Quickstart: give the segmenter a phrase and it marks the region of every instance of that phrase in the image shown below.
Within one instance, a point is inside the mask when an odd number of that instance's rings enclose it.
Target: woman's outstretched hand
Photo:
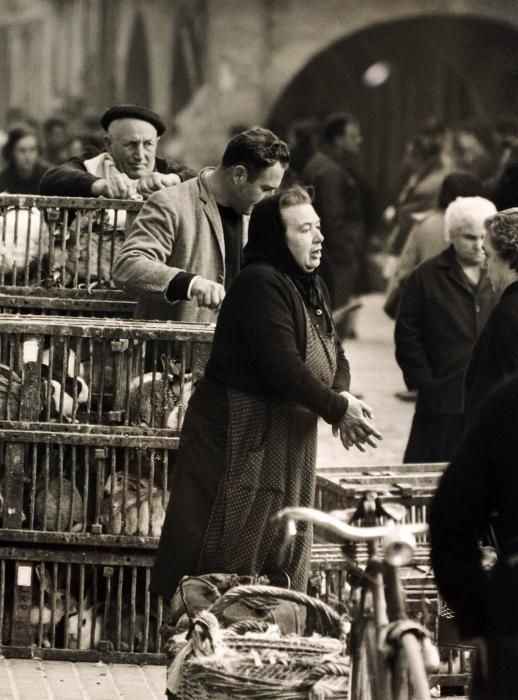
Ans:
[[[374,439],[381,440],[382,436],[371,421],[373,420],[373,413],[371,408],[363,401],[358,399],[347,391],[342,393],[348,400],[349,405],[346,412],[339,423],[333,426],[333,434],[335,437],[339,435],[345,449],[355,446],[361,451],[365,451],[363,445],[367,444],[375,448],[378,446]]]

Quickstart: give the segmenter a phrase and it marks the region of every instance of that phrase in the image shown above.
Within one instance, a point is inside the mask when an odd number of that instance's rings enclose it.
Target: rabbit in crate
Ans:
[[[105,485],[105,496],[101,508],[101,521],[105,528],[107,533],[117,535],[121,534],[159,537],[165,517],[164,499],[162,489],[150,484],[149,480],[144,478],[139,479],[130,475],[124,478],[124,472],[117,471],[113,480],[110,474]]]
[[[63,372],[63,361],[64,349],[63,341],[56,341],[55,346],[55,355],[51,372],[49,364],[50,359],[49,349],[44,349],[41,356],[41,381],[38,411],[41,413],[49,402],[51,420],[59,416],[61,406],[65,422],[74,420],[74,393],[76,396],[76,409],[88,401],[89,389],[85,381],[80,375],[84,370],[83,363],[78,363],[79,372],[78,376],[74,376],[74,368],[76,364],[76,353],[70,348],[68,352],[67,367]],[[20,420],[20,407],[22,387],[22,377],[12,367],[5,364],[0,364],[0,419]],[[38,345],[36,340],[25,340],[16,351],[18,354],[17,363],[21,371],[29,363],[38,362]],[[63,386],[63,373],[65,377]]]
[[[51,640],[52,610],[54,614],[54,625],[56,626],[63,620],[66,610],[69,615],[77,612],[77,601],[72,595],[68,595],[68,612],[66,601],[67,594],[58,579],[55,592],[47,570],[41,565],[36,565],[35,570],[39,585],[34,587],[35,595],[34,595],[29,617],[34,645],[39,643],[39,630],[41,624],[42,628],[41,646],[47,648],[51,647]],[[41,605],[41,591],[43,591],[43,605]]]
[[[102,210],[94,212],[89,210],[75,213],[79,218],[79,230],[75,218],[70,222],[65,236],[66,244],[56,256],[53,272],[54,281],[66,287],[75,286],[93,288],[113,288],[111,273],[113,262],[122,247],[125,237],[126,211]]]
[[[170,371],[166,373],[158,372],[148,372],[133,379],[130,384],[129,415],[129,421],[131,425],[151,426],[163,428],[179,429],[180,411],[185,409],[192,393],[192,374],[185,374],[183,390],[183,396],[180,376]]]
[[[35,500],[35,525],[41,530],[44,526],[47,531],[62,531],[81,532],[84,527],[84,505],[82,495],[74,484],[68,479],[64,477],[60,480],[59,476],[50,476],[47,489],[42,479],[38,483]]]
[[[69,616],[67,621],[68,641],[68,648],[85,650],[98,647],[101,641],[103,626],[103,610],[104,606],[102,602],[93,603],[91,591],[88,591],[82,602],[81,616],[79,613],[79,605],[76,609],[75,613]]]

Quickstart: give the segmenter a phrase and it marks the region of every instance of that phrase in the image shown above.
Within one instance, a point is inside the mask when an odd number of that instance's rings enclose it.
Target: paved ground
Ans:
[[[53,661],[4,659],[0,656],[0,700],[164,700],[165,668],[157,666],[111,665],[100,663],[78,663]]]
[[[324,467],[382,465],[391,465],[401,463],[413,413],[414,404],[402,402],[394,396],[395,392],[405,389],[400,370],[394,359],[393,323],[382,310],[383,295],[371,295],[363,298],[363,307],[360,312],[359,321],[359,339],[346,343],[345,350],[351,366],[352,392],[360,392],[373,409],[376,424],[385,437],[377,449],[369,448],[364,454],[355,449],[345,451],[338,439],[333,438],[330,427],[322,421],[319,431],[318,465]]]
[[[323,422],[320,427],[318,464],[323,467],[336,466],[390,465],[400,463],[406,442],[414,404],[401,403],[393,393],[404,388],[400,372],[394,360],[392,333],[394,324],[381,311],[382,298],[379,294],[365,298],[359,321],[359,340],[349,342],[345,349],[351,365],[353,392],[361,392],[374,410],[376,423],[385,437],[377,450],[371,449],[363,454],[356,450],[346,452],[338,441],[332,437],[330,427]],[[165,668],[80,663],[52,662],[37,660],[8,660],[0,658],[0,700],[163,700]]]

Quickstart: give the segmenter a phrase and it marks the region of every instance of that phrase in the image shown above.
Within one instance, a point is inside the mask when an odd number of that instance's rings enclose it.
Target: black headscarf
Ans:
[[[244,249],[244,266],[257,262],[267,262],[283,273],[289,276],[297,288],[305,303],[311,307],[327,309],[324,302],[316,271],[307,273],[297,264],[288,247],[285,232],[285,225],[282,219],[279,205],[280,195],[273,195],[261,201],[253,208],[249,223],[248,236],[248,241]]]

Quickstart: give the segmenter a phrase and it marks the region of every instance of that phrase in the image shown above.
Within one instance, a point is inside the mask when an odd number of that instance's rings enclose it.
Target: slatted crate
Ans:
[[[0,539],[20,542],[35,541],[43,533],[45,541],[52,535],[60,541],[60,533],[76,534],[76,543],[97,541],[99,545],[118,546],[121,541],[135,542],[140,546],[151,538],[159,538],[169,495],[169,479],[179,438],[172,431],[155,429],[148,435],[140,428],[114,427],[109,434],[94,427],[73,425],[43,427],[39,425],[37,430],[0,427],[4,469],[1,475],[2,499]]]
[[[132,320],[2,315],[0,319],[0,426],[24,421],[36,423],[71,422],[93,425],[116,425],[179,429],[192,388],[203,373],[213,335],[213,326],[209,324],[179,324],[171,322],[147,322]]]
[[[53,659],[95,661],[100,660],[123,663],[165,663],[160,631],[167,614],[167,608],[160,597],[150,593],[150,574],[154,551],[94,547],[85,541],[79,546],[58,546],[42,542],[37,546],[0,546],[0,628],[2,632],[2,654],[6,656],[29,657],[36,653],[42,658]]]
[[[326,511],[356,508],[362,496],[370,492],[375,492],[381,503],[398,503],[405,506],[407,513],[406,522],[426,522],[430,503],[438,483],[447,464],[442,463],[411,464],[380,466],[374,466],[362,469],[340,469],[332,468],[319,470],[321,487],[317,489],[317,507]]]
[[[0,195],[0,311],[7,313],[27,312],[103,316],[131,316],[136,302],[114,286],[111,277],[113,262],[135,217],[142,205],[142,201],[95,198],[67,198],[15,195]]]
[[[344,510],[352,514],[365,494],[375,492],[382,503],[397,503],[405,506],[407,515],[404,520],[408,522],[427,522],[429,507],[437,486],[447,463],[416,464],[373,466],[360,469],[328,468],[319,469],[316,492],[315,507],[325,511]],[[315,537],[317,542],[314,546],[312,568],[315,585],[331,600],[344,601],[348,590],[344,552],[361,566],[365,565],[367,558],[367,548],[364,543],[343,546],[341,538],[315,528]],[[427,535],[418,536],[416,554],[412,566],[401,573],[410,613],[419,617],[433,633],[435,640],[439,641],[439,603],[429,555],[429,540]],[[470,668],[470,649],[465,645],[441,647],[441,672],[432,679],[435,684],[451,687],[466,688],[469,682]]]

